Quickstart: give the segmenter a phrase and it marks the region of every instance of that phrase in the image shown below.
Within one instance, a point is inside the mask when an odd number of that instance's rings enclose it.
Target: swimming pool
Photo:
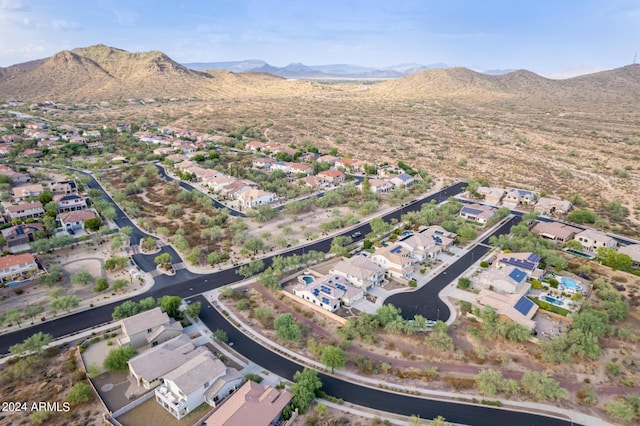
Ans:
[[[564,251],[574,255],[580,257],[588,259],[592,259],[594,257],[586,253],[579,251],[567,248],[565,248]]]
[[[563,306],[564,304],[564,302],[551,296],[545,295],[541,298],[545,301],[558,306]]]
[[[560,279],[559,280],[564,289],[575,292],[581,292],[583,289],[583,287],[570,278],[564,277],[556,277]]]
[[[413,232],[409,231],[405,231],[400,235],[404,236],[408,236],[413,234]]]
[[[313,283],[314,281],[314,277],[309,275],[304,275],[299,278],[299,279],[307,285],[309,285]]]

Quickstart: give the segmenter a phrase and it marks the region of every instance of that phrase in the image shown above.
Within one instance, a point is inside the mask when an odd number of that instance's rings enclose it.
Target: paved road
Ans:
[[[479,426],[543,425],[547,426],[568,425],[569,422],[558,419],[526,413],[516,412],[481,406],[467,405],[462,403],[433,400],[392,393],[356,384],[320,373],[320,378],[323,383],[323,390],[328,394],[352,403],[407,416],[418,415],[424,419],[431,419],[441,415],[451,422]],[[303,366],[279,355],[264,347],[245,335],[231,324],[200,295],[193,299],[201,301],[203,307],[200,318],[211,330],[224,329],[233,345],[233,349],[252,361],[286,379],[291,380],[296,371],[301,371]]]

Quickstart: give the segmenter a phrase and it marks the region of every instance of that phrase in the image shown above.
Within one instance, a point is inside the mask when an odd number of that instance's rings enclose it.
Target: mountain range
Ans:
[[[325,96],[333,94],[353,93],[389,97],[436,99],[445,98],[460,98],[470,102],[504,98],[535,99],[558,104],[586,98],[590,102],[631,101],[638,103],[640,95],[640,65],[629,65],[624,67],[562,80],[551,80],[525,70],[491,74],[481,73],[464,68],[433,68],[416,71],[416,64],[406,64],[379,70],[373,70],[350,65],[321,65],[312,67],[301,64],[292,64],[282,68],[273,67],[259,60],[223,63],[179,64],[160,51],[134,53],[103,45],[61,51],[48,58],[23,63],[0,69],[0,100],[96,102],[102,100],[116,101],[125,99],[170,98],[229,99],[258,97]],[[331,76],[342,78],[357,75],[377,76],[384,81],[373,84],[326,84],[299,79],[300,74],[319,80]],[[202,69],[216,64],[227,69]],[[295,75],[298,80],[288,79]]]
[[[381,68],[366,67],[358,65],[344,64],[312,65],[305,65],[301,63],[292,63],[283,67],[275,67],[262,60],[251,60],[224,62],[186,63],[182,65],[195,70],[224,69],[235,72],[250,72],[267,73],[288,79],[306,79],[325,80],[340,79],[346,80],[365,79],[382,79],[397,78],[424,70],[438,68],[449,68],[448,64],[440,63],[425,65],[413,63],[403,64]]]

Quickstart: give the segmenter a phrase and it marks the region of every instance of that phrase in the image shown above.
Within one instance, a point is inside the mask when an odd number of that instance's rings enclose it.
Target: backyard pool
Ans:
[[[304,282],[304,284],[309,285],[313,283],[314,281],[314,277],[309,275],[304,275],[298,278],[302,281],[300,282]]]
[[[563,250],[564,251],[574,255],[580,257],[588,259],[592,259],[594,257],[590,255],[579,251],[567,248]]]
[[[409,231],[405,231],[400,235],[404,236],[408,236],[413,234],[413,232]]]
[[[563,306],[564,304],[564,302],[556,298],[546,295],[545,295],[541,298],[545,301],[558,306]]]
[[[570,278],[564,277],[558,277],[561,284],[564,289],[575,293],[582,292],[583,288],[583,287]]]

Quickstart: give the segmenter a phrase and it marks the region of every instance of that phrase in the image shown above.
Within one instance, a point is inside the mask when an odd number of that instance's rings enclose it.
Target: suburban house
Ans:
[[[161,377],[162,385],[155,390],[155,401],[162,406],[179,420],[183,418],[193,410],[205,402],[214,407],[243,384],[245,378],[236,370],[225,366],[223,362],[216,358],[211,352],[207,351],[196,356],[170,372]]]
[[[396,188],[407,188],[411,186],[415,182],[415,178],[412,176],[406,173],[401,173],[403,174],[396,175],[391,178],[390,181]]]
[[[535,200],[535,194],[531,191],[528,190],[511,188],[506,193],[503,201],[503,205],[514,208],[520,205],[529,205],[534,204]]]
[[[538,268],[541,260],[541,257],[531,252],[522,252],[520,253],[499,253],[496,257],[493,263],[493,266],[498,269],[513,267],[516,267],[520,270],[525,272],[529,278],[536,278],[542,275],[543,271]]]
[[[417,231],[420,233],[431,237],[436,244],[442,249],[436,253],[436,255],[443,251],[448,251],[454,243],[457,236],[455,233],[446,230],[440,226],[436,225],[433,225]]]
[[[358,161],[352,158],[348,158],[344,157],[346,158],[341,158],[335,161],[335,164],[334,164],[336,168],[341,168],[347,170],[353,170],[354,166],[354,164]]]
[[[581,232],[581,229],[572,226],[557,222],[543,222],[537,221],[531,229],[531,231],[539,235],[544,238],[552,240],[563,244],[572,239],[577,233]]]
[[[149,349],[135,356],[128,361],[130,375],[135,381],[138,387],[150,390],[161,384],[159,379],[204,352],[209,352],[207,348],[203,346],[195,346],[189,337],[185,333]],[[131,394],[127,397],[133,397],[135,394]]]
[[[397,244],[392,246],[378,248],[371,257],[371,260],[376,264],[387,271],[387,274],[399,278],[407,279],[411,278],[413,271],[411,254],[406,249],[400,245]]]
[[[153,347],[182,334],[182,325],[178,322],[172,319],[159,307],[155,308],[121,320],[121,328],[123,336],[118,339],[119,346],[130,346],[136,349],[149,345]]]
[[[241,205],[246,208],[253,208],[258,206],[267,204],[271,203],[276,200],[276,195],[270,192],[265,191],[257,189],[251,189],[240,193],[237,197]]]
[[[311,175],[313,176],[306,176],[299,179],[297,181],[299,184],[310,188],[313,189],[320,187],[323,182],[319,177],[315,176]]]
[[[486,289],[482,289],[476,299],[478,303],[483,306],[488,306],[494,309],[499,316],[509,319],[533,331],[535,330],[536,323],[532,319],[539,307],[525,296],[518,294],[504,295]]]
[[[292,289],[293,294],[328,311],[332,312],[338,309],[342,303],[349,306],[364,297],[364,289],[353,286],[345,277],[337,274],[330,274],[309,282],[305,281],[301,279],[299,284],[296,284]]]
[[[618,244],[615,239],[602,232],[591,229],[587,229],[580,232],[575,235],[574,239],[581,243],[584,252],[589,253],[597,253],[597,249],[601,247],[612,248],[616,248]]]
[[[41,202],[37,201],[38,202],[22,203],[16,205],[12,205],[4,207],[9,220],[16,219],[23,219],[39,217],[43,216],[45,212]]]
[[[49,187],[49,188],[54,195],[58,195],[62,194],[66,195],[73,194],[77,194],[78,190],[76,182],[73,180],[67,180],[63,181],[52,182]]]
[[[249,141],[245,146],[245,150],[249,150],[253,152],[256,152],[262,149],[265,144],[263,142],[257,141]]]
[[[80,229],[84,228],[84,223],[88,220],[97,218],[99,216],[92,210],[79,210],[73,211],[58,214],[58,220],[64,230],[73,230]]]
[[[515,266],[507,266],[499,269],[493,268],[488,268],[481,271],[482,272],[473,278],[473,283],[476,288],[487,289],[503,294],[524,294],[529,290],[530,286],[527,281],[528,273]]]
[[[0,167],[0,174],[6,176],[15,184],[19,184],[29,182],[31,178],[30,175],[23,173],[15,171],[6,165],[2,164]]]
[[[291,168],[290,163],[282,161],[278,161],[271,164],[270,171],[273,171],[278,170],[283,172],[283,173],[287,174],[291,173]]]
[[[441,248],[437,246],[436,242],[432,236],[422,233],[415,233],[403,237],[396,243],[406,249],[410,254],[414,262],[419,262],[423,261],[429,257],[434,257],[441,252]]]
[[[361,288],[367,291],[371,288],[382,285],[385,281],[385,270],[364,256],[355,256],[341,261],[334,266],[330,273],[336,275],[343,277],[352,285],[356,287]]]
[[[263,157],[265,158],[258,158],[252,161],[252,167],[258,169],[270,169],[271,167],[275,162],[274,160],[268,157]]]
[[[320,156],[317,160],[319,162],[325,162],[329,164],[329,165],[333,167],[338,159],[339,158],[331,155],[322,155],[324,156]]]
[[[264,386],[252,381],[248,381],[219,406],[205,422],[206,426],[274,426],[280,424],[280,418],[283,410],[290,402],[292,398],[292,394],[285,389],[277,389],[271,386]]]
[[[623,246],[618,249],[619,253],[628,255],[632,259],[633,267],[640,268],[640,244],[633,244],[631,245]]]
[[[371,179],[369,180],[370,190],[373,193],[388,193],[394,189],[394,185],[389,181],[383,180]]]
[[[87,202],[85,197],[81,195],[77,194],[71,194],[65,195],[62,194],[53,196],[53,202],[58,204],[58,213],[73,211],[82,210],[87,208]]]
[[[13,198],[16,201],[23,201],[29,198],[37,198],[45,190],[41,184],[31,184],[29,185],[20,186],[12,188]]]
[[[299,156],[299,161],[302,161],[308,163],[312,163],[312,162],[317,160],[320,156],[319,154],[311,152],[306,152]]]
[[[339,185],[345,181],[345,174],[338,170],[330,169],[325,171],[319,172],[316,176],[324,182],[324,183],[336,186]]]
[[[28,252],[24,254],[0,256],[0,285],[23,280],[38,271],[38,265],[34,256]]]
[[[462,217],[467,220],[483,224],[486,224],[489,219],[495,214],[495,209],[491,207],[484,205],[475,203],[473,204],[467,204],[463,206],[459,214]]]
[[[377,168],[377,175],[382,178],[395,176],[404,173],[404,169],[401,168],[396,166],[390,165],[385,165]]]
[[[291,162],[286,164],[289,166],[289,173],[294,174],[312,174],[313,172],[313,167],[311,164],[305,163],[297,163]]]
[[[571,202],[567,200],[562,200],[554,198],[548,197],[539,198],[534,207],[534,211],[540,212],[541,215],[547,215],[545,216],[560,214],[558,215],[563,215],[569,212],[573,207]]]
[[[176,150],[172,147],[159,147],[153,150],[153,152],[154,154],[164,156],[172,153]]]
[[[493,205],[497,206],[501,204],[506,192],[503,188],[493,187],[478,187],[476,191],[479,195],[483,196],[485,202]]]
[[[10,248],[35,241],[35,236],[38,231],[43,231],[44,228],[42,224],[36,223],[32,223],[28,224],[23,224],[12,226],[1,231],[6,242],[6,246]]]

